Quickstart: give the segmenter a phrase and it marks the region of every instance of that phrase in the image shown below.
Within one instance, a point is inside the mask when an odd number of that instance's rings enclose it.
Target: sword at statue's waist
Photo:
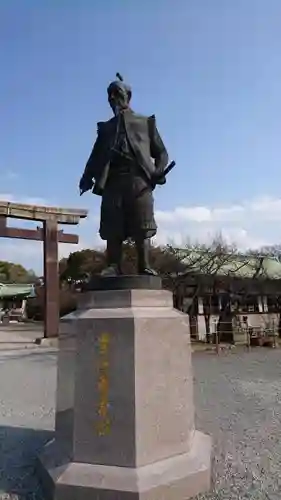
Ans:
[[[175,161],[172,161],[164,170],[161,174],[155,176],[155,179],[162,179],[160,178],[166,177],[167,174],[175,167],[176,163]]]

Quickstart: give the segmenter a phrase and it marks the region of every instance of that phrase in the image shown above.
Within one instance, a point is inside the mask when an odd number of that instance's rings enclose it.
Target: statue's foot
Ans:
[[[154,270],[150,268],[145,268],[140,270],[139,269],[139,274],[142,275],[154,276],[158,276],[158,273]]]
[[[111,265],[107,267],[101,272],[101,276],[106,277],[111,277],[118,276],[121,274],[120,270],[117,265]]]

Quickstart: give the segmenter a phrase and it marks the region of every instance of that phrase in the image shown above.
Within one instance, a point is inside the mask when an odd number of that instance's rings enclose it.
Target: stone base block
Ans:
[[[52,337],[50,338],[36,338],[34,342],[35,344],[39,346],[44,347],[58,348],[58,338],[56,337]]]
[[[211,448],[211,441],[210,437],[199,432],[195,431],[191,448],[189,452],[137,468],[109,466],[69,462],[63,455],[63,451],[58,449],[56,441],[49,443],[38,461],[39,472],[47,500],[165,500],[186,500],[210,488]]]

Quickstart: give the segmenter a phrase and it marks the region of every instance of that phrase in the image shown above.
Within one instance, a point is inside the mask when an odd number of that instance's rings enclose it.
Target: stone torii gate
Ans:
[[[58,335],[59,321],[59,300],[60,296],[59,291],[58,243],[78,244],[79,239],[78,235],[72,234],[65,234],[62,230],[58,230],[58,224],[73,225],[79,225],[80,219],[87,218],[88,210],[74,209],[23,204],[3,201],[0,201],[0,237],[9,238],[14,238],[30,240],[43,241],[44,267],[44,292],[45,296],[44,333],[45,338],[55,337]],[[43,228],[29,229],[7,227],[7,218],[21,219],[43,223]]]

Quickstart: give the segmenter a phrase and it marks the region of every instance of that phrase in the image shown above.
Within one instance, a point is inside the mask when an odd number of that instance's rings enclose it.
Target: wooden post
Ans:
[[[6,228],[7,223],[7,219],[6,217],[1,215],[0,218],[0,226],[1,230],[5,228]]]
[[[58,228],[57,221],[53,220],[47,220],[43,222],[44,242],[44,281],[45,279],[44,288],[44,310],[45,314],[44,319],[44,338],[56,337],[58,335],[59,325],[60,298],[59,281],[58,254]]]
[[[220,352],[220,349],[219,340],[217,328],[216,327],[215,334],[215,340],[216,348],[216,352],[219,356]]]
[[[251,337],[249,328],[248,325],[246,330],[247,340],[247,346],[248,350],[250,350],[251,344]]]

